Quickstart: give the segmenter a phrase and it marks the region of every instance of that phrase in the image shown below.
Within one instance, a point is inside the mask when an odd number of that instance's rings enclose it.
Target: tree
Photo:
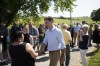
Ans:
[[[100,21],[100,8],[96,10],[93,10],[92,14],[91,12],[91,18],[92,20],[98,22],[96,21]]]
[[[43,13],[48,11],[49,7],[50,7],[52,2],[54,2],[54,10],[56,11],[60,10],[61,11],[69,10],[68,9],[75,4],[72,3],[76,0],[0,0],[0,21],[1,23],[5,23],[6,28],[8,25],[9,27],[9,23],[10,25],[13,19],[14,19],[17,13],[18,13],[22,16],[27,16],[25,17],[29,16],[33,16],[33,18],[37,18],[41,15],[39,14],[43,14]]]

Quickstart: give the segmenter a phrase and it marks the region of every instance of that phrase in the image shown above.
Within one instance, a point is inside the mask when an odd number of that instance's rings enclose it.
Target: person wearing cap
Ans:
[[[86,53],[88,49],[88,45],[89,35],[88,34],[89,26],[85,24],[85,25],[82,26],[82,30],[80,30],[78,35],[79,45],[81,57],[83,66],[87,66],[86,55]]]
[[[66,57],[65,66],[69,66],[70,56],[70,44],[72,40],[70,32],[66,29],[68,29],[68,25],[67,24],[63,24],[62,26],[62,30],[63,34],[66,47],[66,55],[65,53]],[[61,66],[64,66],[64,62],[60,61],[62,62],[60,62]],[[62,59],[62,56],[61,57]]]
[[[52,17],[48,17],[44,19],[45,24],[48,29],[47,30],[45,34],[45,37],[41,46],[39,53],[41,53],[44,49],[47,44],[48,46],[49,56],[50,62],[49,66],[57,66],[58,61],[60,60],[60,56],[61,56],[60,52],[61,50],[63,56],[65,53],[65,48],[66,48],[63,35],[61,30],[58,28],[54,26],[54,21]]]

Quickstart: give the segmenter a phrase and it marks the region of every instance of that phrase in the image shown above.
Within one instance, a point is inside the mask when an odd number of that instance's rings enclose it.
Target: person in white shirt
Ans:
[[[48,17],[44,19],[46,27],[48,27],[48,28],[45,34],[45,39],[44,37],[43,43],[40,49],[39,53],[41,53],[44,49],[46,45],[48,45],[48,49],[49,53],[50,62],[49,66],[57,66],[58,61],[60,60],[60,55],[61,57],[60,52],[61,50],[63,56],[65,53],[65,49],[66,51],[65,47],[66,48],[63,35],[61,30],[58,28],[54,26],[54,21],[52,17]]]

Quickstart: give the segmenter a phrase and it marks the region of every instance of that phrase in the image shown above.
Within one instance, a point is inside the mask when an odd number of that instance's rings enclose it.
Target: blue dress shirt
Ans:
[[[49,29],[46,31],[44,40],[43,41],[44,44],[48,45],[48,51],[52,51],[59,50],[66,48],[63,35],[61,30],[58,28],[54,26],[53,27],[51,30]]]

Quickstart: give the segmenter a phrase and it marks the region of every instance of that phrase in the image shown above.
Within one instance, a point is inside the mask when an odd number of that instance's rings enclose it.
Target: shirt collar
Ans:
[[[67,31],[67,29],[62,29],[62,31]]]
[[[53,25],[53,28],[50,30],[49,28],[49,31],[53,31],[55,28],[56,30],[56,26]]]

